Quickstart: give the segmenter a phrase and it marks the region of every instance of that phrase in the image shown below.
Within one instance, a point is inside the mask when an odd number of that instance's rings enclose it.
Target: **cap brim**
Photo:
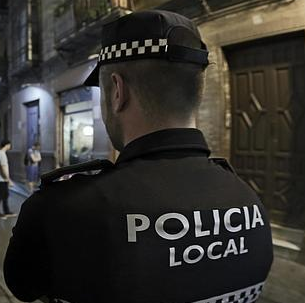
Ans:
[[[95,67],[84,82],[83,85],[86,86],[99,86],[99,65],[98,63]]]

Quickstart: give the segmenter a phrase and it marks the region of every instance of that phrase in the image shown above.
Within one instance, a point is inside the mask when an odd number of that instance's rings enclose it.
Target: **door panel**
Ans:
[[[252,186],[264,201],[268,201],[267,197],[268,193],[266,190],[267,186],[266,170],[268,169],[268,143],[267,136],[263,135],[267,132],[268,123],[267,120],[268,116],[267,114],[268,110],[266,106],[266,90],[265,71],[260,69],[247,70],[239,71],[232,75],[232,83],[235,103],[234,104],[233,134],[232,135],[234,150],[234,156],[232,159],[238,173],[244,179]]]
[[[39,140],[39,109],[38,102],[29,103],[31,104],[27,106],[27,148],[30,148],[35,142]]]
[[[231,79],[232,113],[233,121],[232,126],[231,159],[239,175],[255,189],[269,210],[273,221],[300,228],[305,222],[305,138],[305,95],[304,82],[305,78],[304,35],[299,35],[281,36],[249,43],[232,47],[225,50],[230,69]]]

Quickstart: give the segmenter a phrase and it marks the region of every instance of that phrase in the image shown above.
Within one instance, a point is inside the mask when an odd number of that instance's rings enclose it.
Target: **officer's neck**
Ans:
[[[162,123],[156,122],[158,123],[149,123],[146,121],[136,121],[132,124],[133,125],[129,124],[129,127],[125,128],[124,137],[124,146],[125,146],[132,141],[145,135],[158,131],[166,129],[177,128],[196,128],[196,125],[195,116],[188,121],[167,120],[167,121]]]

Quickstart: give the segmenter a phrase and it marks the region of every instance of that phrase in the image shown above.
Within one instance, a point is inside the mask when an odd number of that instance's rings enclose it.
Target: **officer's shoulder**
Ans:
[[[102,173],[106,173],[113,169],[114,165],[112,162],[106,159],[98,159],[90,161],[73,165],[61,167],[50,172],[41,175],[41,188],[42,188],[48,185],[70,179],[70,178],[81,174],[90,174],[92,171],[96,174]]]
[[[214,157],[216,158],[208,158],[209,162],[221,167],[225,170],[230,172],[236,175],[236,173],[234,169],[230,163],[224,158]]]

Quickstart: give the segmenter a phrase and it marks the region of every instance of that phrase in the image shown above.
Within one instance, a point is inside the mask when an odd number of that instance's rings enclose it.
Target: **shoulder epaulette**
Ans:
[[[236,173],[234,169],[230,164],[225,158],[209,158],[209,162],[210,161],[216,164],[217,165],[219,165],[226,170],[227,170],[233,173],[233,174],[237,174]]]
[[[111,168],[115,165],[110,161],[105,159],[98,159],[94,160],[78,164],[62,167],[54,170],[50,172],[46,173],[41,176],[41,185],[45,185],[51,183],[56,180],[60,179],[66,175],[69,175],[77,173],[81,173],[91,171],[102,170],[106,170]]]

